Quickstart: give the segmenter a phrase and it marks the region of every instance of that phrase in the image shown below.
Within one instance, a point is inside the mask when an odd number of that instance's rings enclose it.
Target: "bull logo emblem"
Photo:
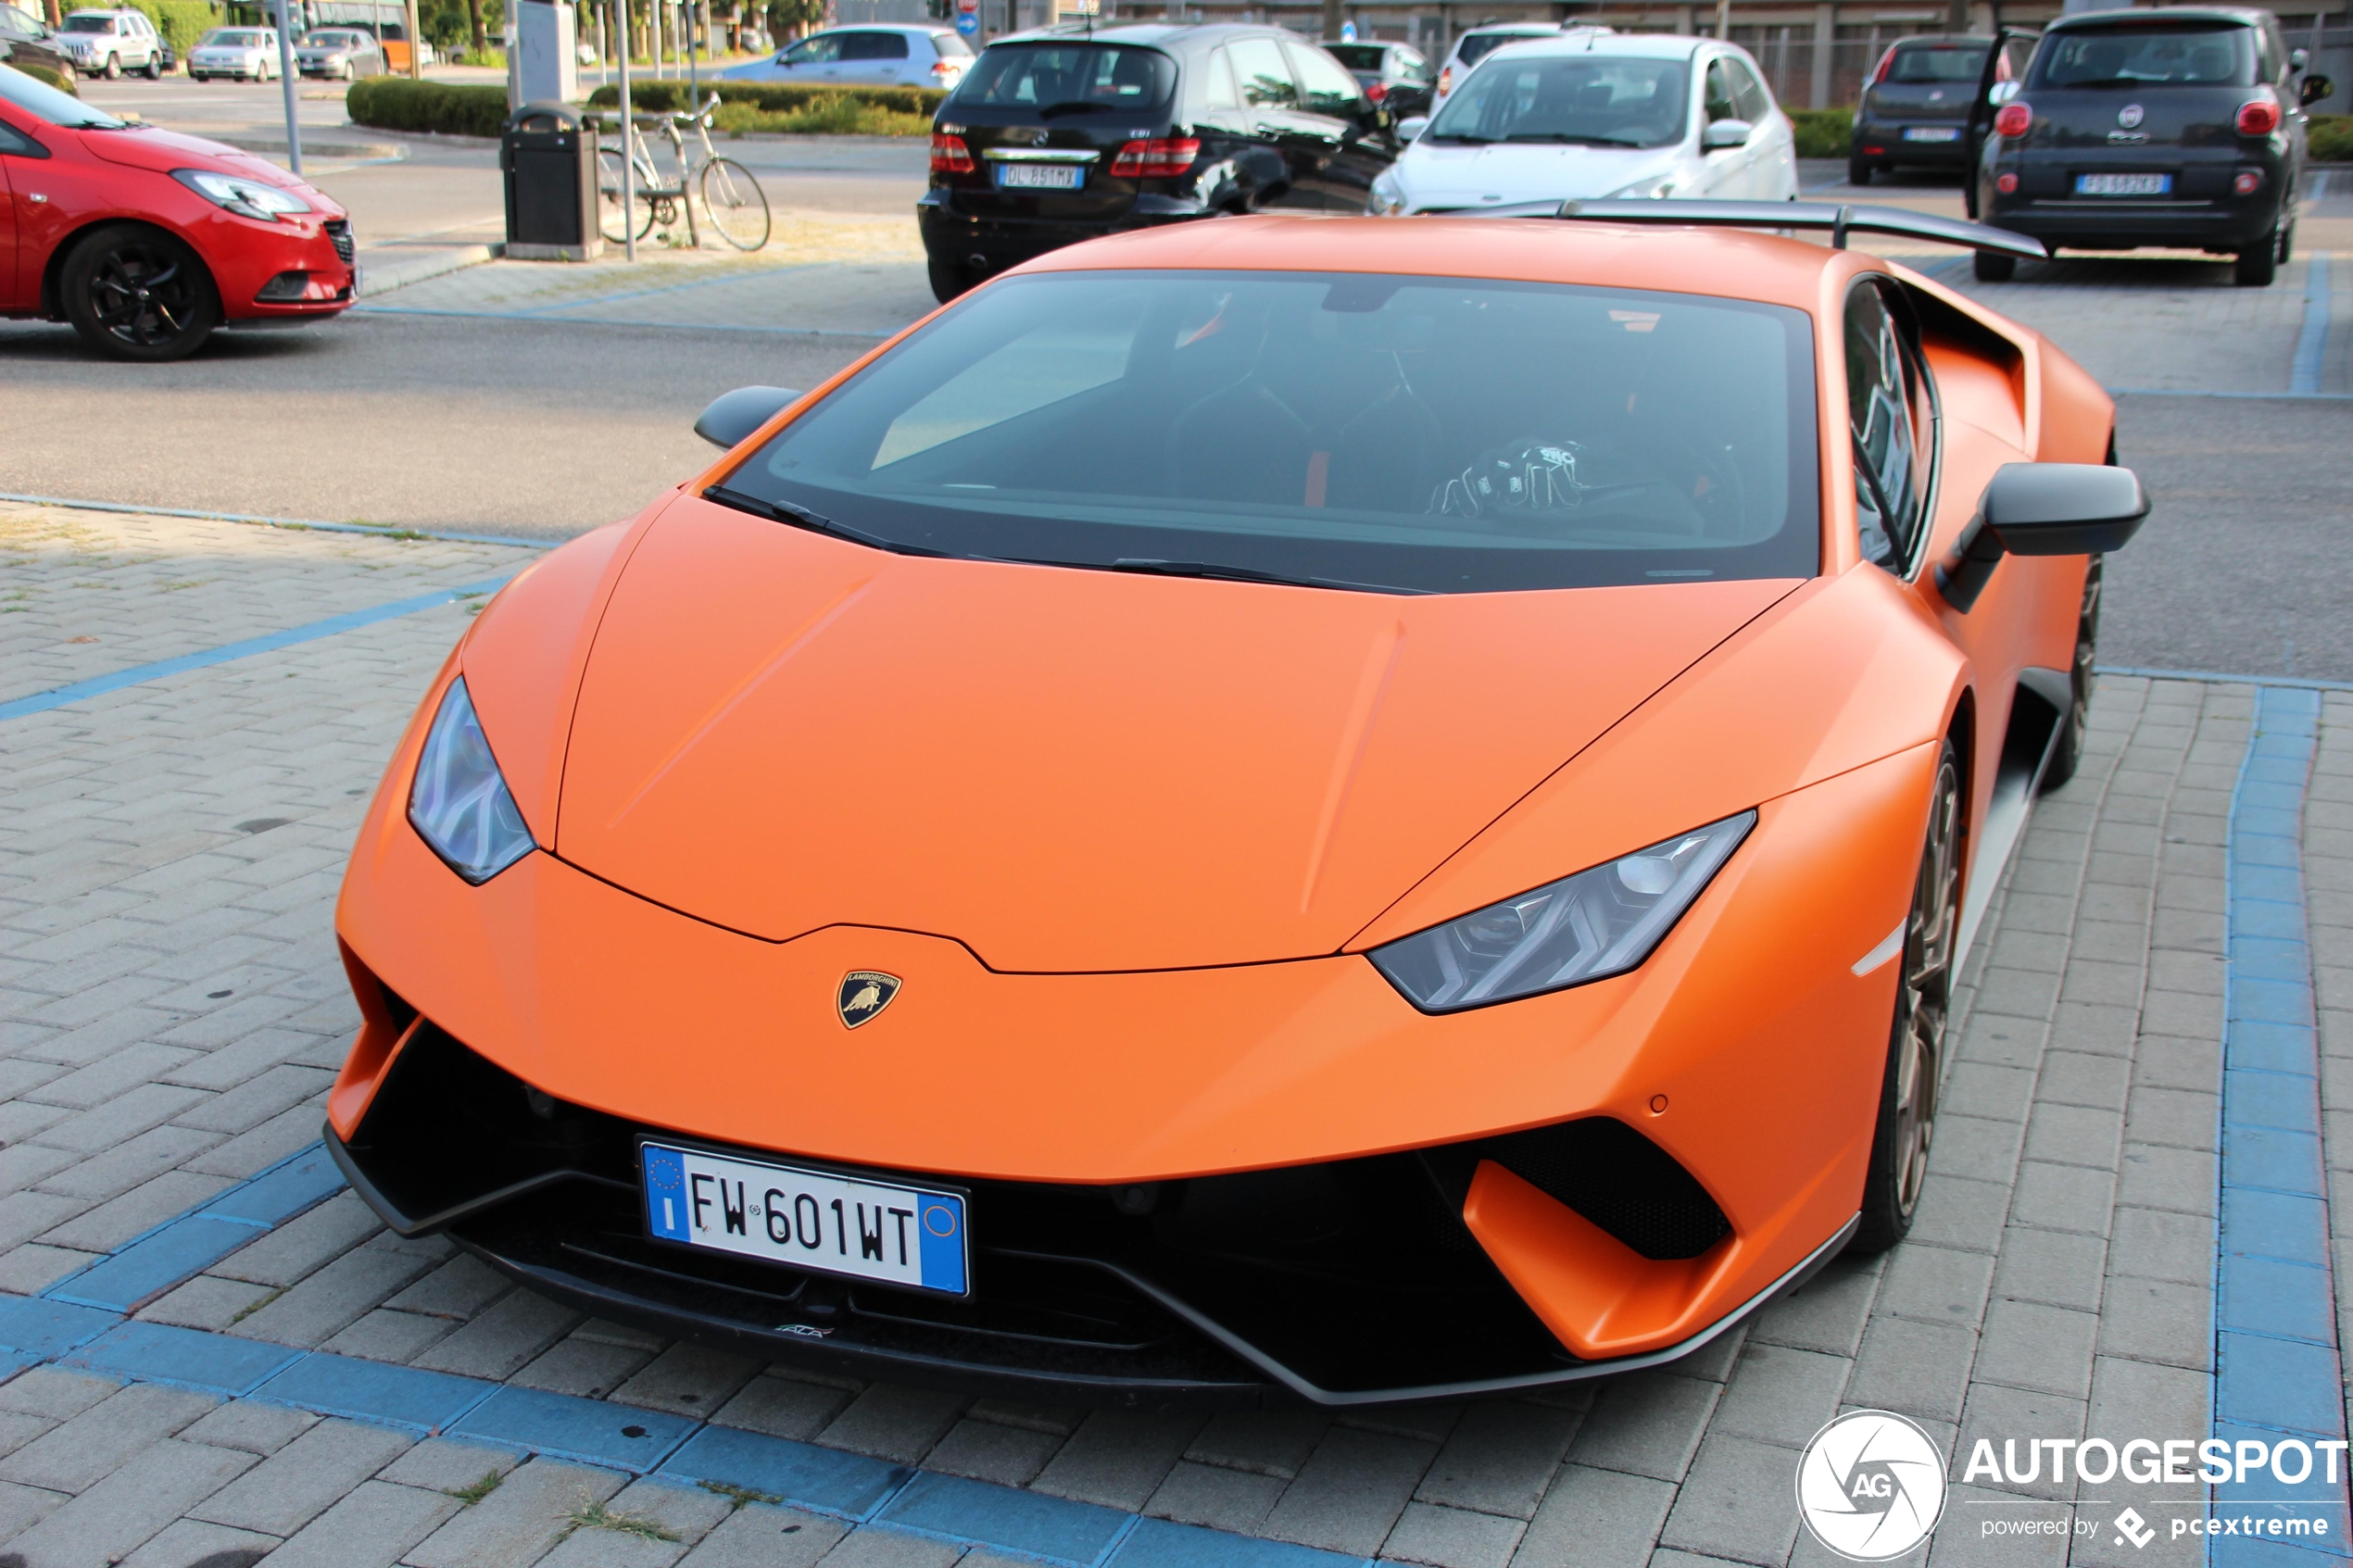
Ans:
[[[841,982],[837,996],[837,1012],[845,1026],[854,1030],[876,1016],[889,1005],[902,985],[900,978],[882,972],[850,972]]]

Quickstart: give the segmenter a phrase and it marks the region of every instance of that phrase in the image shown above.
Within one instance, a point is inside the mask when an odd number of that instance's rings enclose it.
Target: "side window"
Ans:
[[[1753,69],[1744,62],[1735,60],[1730,63],[1739,119],[1761,125],[1773,110],[1770,95]]]
[[[1709,63],[1705,70],[1704,81],[1705,121],[1711,123],[1739,118],[1737,105],[1729,81],[1726,60],[1719,56]]]
[[[1879,287],[1866,283],[1850,294],[1844,320],[1844,351],[1854,450],[1859,544],[1865,558],[1900,574],[1911,557],[1923,523],[1926,473],[1916,414],[1923,400],[1922,371]]]
[[[1234,72],[1226,51],[1214,50],[1207,56],[1204,64],[1203,104],[1207,109],[1232,109],[1241,107],[1241,100],[1235,83]]]
[[[1245,104],[1256,107],[1290,107],[1297,104],[1297,90],[1283,50],[1275,39],[1262,37],[1239,39],[1227,47]]]
[[[845,34],[839,57],[844,60],[862,60],[904,58],[910,56],[905,34],[891,32],[862,31]]]
[[[1355,78],[1326,54],[1310,46],[1290,50],[1301,94],[1301,106],[1309,112],[1339,119],[1356,119],[1366,107]]]
[[[34,158],[46,158],[51,156],[45,147],[4,121],[0,121],[0,156],[11,156]]]
[[[782,64],[796,66],[833,62],[839,58],[844,35],[836,33],[819,35],[804,40],[788,49],[782,57]]]

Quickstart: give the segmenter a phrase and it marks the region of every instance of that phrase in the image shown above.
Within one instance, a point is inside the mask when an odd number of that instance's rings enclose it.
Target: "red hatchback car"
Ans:
[[[0,65],[0,315],[69,320],[92,345],[123,359],[170,360],[190,354],[220,325],[305,321],[339,314],[354,300],[354,244],[344,208],[281,168],[222,144],[125,121]]]

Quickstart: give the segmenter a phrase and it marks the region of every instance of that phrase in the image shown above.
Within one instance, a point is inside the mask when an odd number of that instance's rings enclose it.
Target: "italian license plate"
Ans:
[[[648,1230],[656,1238],[849,1277],[957,1295],[968,1293],[965,1199],[956,1193],[887,1185],[649,1142],[640,1145]]]
[[[2078,195],[2095,196],[2153,196],[2170,194],[2171,175],[2163,173],[2126,173],[2122,174],[2079,174],[2075,182],[2075,192]]]
[[[1084,167],[1076,164],[1035,163],[1002,163],[998,166],[998,183],[1002,188],[1071,190],[1079,188],[1083,184]]]
[[[1957,142],[1962,134],[1957,127],[1933,126],[1913,126],[1906,128],[1903,137],[1906,142],[1945,144]]]

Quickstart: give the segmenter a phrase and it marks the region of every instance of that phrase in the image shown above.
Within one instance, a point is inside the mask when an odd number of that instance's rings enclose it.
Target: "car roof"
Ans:
[[[953,31],[952,24],[944,21],[921,24],[897,23],[845,23],[820,30],[821,33],[857,31],[886,31],[925,36]]]
[[[1813,310],[1818,307],[1826,269],[1856,270],[1868,263],[1864,255],[1749,230],[1513,219],[1422,217],[1411,219],[1252,216],[1203,224],[1178,224],[1133,231],[1052,251],[1021,268],[1025,273],[1106,268],[1356,272],[1591,284],[1751,300]]]
[[[1635,58],[1689,58],[1703,47],[1718,44],[1715,39],[1695,35],[1656,34],[1605,34],[1568,32],[1554,37],[1541,36],[1507,45],[1487,57],[1491,58],[1507,52],[1517,58],[1596,55]]]
[[[1895,41],[1890,47],[1898,48],[1916,46],[1941,47],[1990,46],[1994,40],[1989,35],[1942,33],[1907,35]]]
[[[2269,13],[2259,10],[2224,7],[2166,6],[2156,8],[2122,8],[2062,16],[2047,25],[2045,31],[2073,31],[2119,24],[2182,23],[2259,26]]]
[[[1151,22],[1088,28],[1083,24],[1064,24],[1005,36],[989,42],[990,49],[1005,44],[1089,42],[1150,46],[1174,52],[1205,48],[1233,37],[1264,36],[1281,38],[1309,47],[1322,47],[1321,43],[1271,24]]]

